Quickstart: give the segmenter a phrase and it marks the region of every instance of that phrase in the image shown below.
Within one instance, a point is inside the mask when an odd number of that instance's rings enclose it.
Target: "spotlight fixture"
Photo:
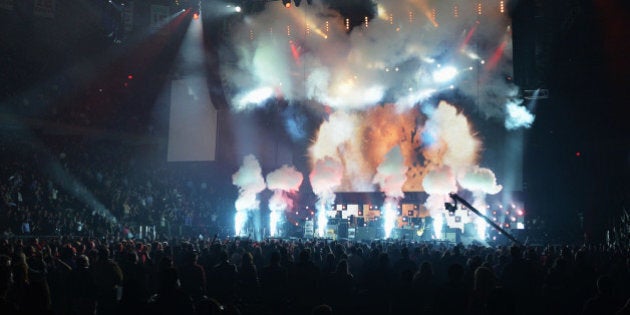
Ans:
[[[284,7],[289,8],[291,7],[291,0],[282,0],[282,3]]]
[[[300,6],[302,0],[294,0],[295,6],[298,7]]]

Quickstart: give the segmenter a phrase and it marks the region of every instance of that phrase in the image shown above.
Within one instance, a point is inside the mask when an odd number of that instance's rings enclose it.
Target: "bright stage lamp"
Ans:
[[[451,66],[447,66],[441,68],[437,70],[433,73],[433,78],[435,82],[439,83],[443,83],[448,82],[455,78],[455,77],[458,73],[457,69]]]

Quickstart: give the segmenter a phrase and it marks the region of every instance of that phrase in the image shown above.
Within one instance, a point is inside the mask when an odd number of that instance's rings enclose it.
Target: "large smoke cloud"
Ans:
[[[350,32],[345,26],[344,17],[319,1],[315,0],[314,4],[286,9],[277,2],[268,2],[264,10],[232,25],[231,48],[238,61],[227,64],[222,68],[228,91],[234,91],[233,106],[240,109],[260,104],[264,98],[246,97],[252,91],[263,89],[268,98],[270,89],[289,100],[301,101],[312,100],[339,109],[364,109],[384,101],[406,106],[412,105],[433,94],[455,87],[477,103],[478,110],[487,117],[507,119],[510,115],[505,105],[511,103],[518,88],[505,77],[511,76],[512,52],[508,14],[499,14],[494,7],[484,8],[484,15],[480,18],[474,3],[455,3],[448,1],[388,0],[379,1],[374,16],[367,25],[356,25]],[[433,73],[449,64],[457,70],[457,75],[451,80],[435,80]],[[454,17],[454,5],[458,6],[458,16]]]

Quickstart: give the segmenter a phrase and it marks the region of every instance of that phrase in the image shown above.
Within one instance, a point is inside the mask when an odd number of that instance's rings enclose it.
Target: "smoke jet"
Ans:
[[[343,175],[343,165],[338,161],[330,157],[326,157],[316,162],[309,176],[310,181],[313,191],[318,198],[316,206],[317,214],[317,230],[319,238],[325,236],[325,230],[327,223],[326,211],[331,210],[333,204],[335,199],[335,190],[341,183]]]
[[[262,170],[258,161],[255,156],[250,154],[244,157],[242,165],[237,172],[232,175],[232,183],[239,188],[239,196],[235,203],[236,214],[235,215],[235,231],[236,235],[244,235],[248,234],[244,230],[248,217],[248,213],[260,210],[259,209],[259,205],[258,194],[263,191],[266,187],[265,181],[262,175]],[[255,227],[257,231],[261,227]]]
[[[269,201],[270,219],[270,236],[276,236],[278,225],[284,220],[283,215],[286,210],[293,208],[293,201],[290,197],[290,194],[297,192],[303,180],[303,175],[292,166],[284,165],[282,167],[268,174],[266,178],[267,184],[267,188],[275,192]]]
[[[383,162],[377,167],[377,173],[373,179],[373,183],[378,184],[381,190],[386,196],[385,204],[383,207],[385,238],[389,238],[396,222],[398,202],[400,198],[405,197],[402,189],[406,179],[406,175],[407,167],[405,166],[403,157],[399,146],[395,146],[386,154]]]

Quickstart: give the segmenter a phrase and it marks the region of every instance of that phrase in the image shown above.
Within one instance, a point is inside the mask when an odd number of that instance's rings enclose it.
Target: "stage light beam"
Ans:
[[[494,69],[502,58],[504,51],[507,45],[507,40],[505,40],[501,42],[501,43],[493,53],[490,59],[486,65],[486,70],[490,71]]]

